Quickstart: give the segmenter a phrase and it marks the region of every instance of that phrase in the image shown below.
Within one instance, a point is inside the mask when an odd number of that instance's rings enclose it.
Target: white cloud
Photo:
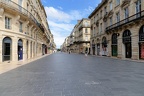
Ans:
[[[53,7],[45,7],[46,12],[48,16],[48,20],[51,20],[57,22],[62,22],[69,23],[73,20],[75,20],[81,18],[83,17],[79,14],[81,13],[75,10],[68,13],[64,12],[61,10],[57,9]]]
[[[85,10],[89,15],[94,9],[94,8],[90,6],[86,9]]]
[[[57,28],[68,31],[71,31],[74,25],[75,24],[67,23],[63,23],[55,22],[50,20],[48,21],[50,26],[52,27],[50,28]]]
[[[57,7],[61,10],[63,10],[63,8],[59,6]]]
[[[57,9],[53,7],[45,7],[46,12],[48,17],[48,21],[50,28],[51,31],[54,36],[55,44],[56,42],[57,47],[60,47],[64,41],[64,40],[71,32],[74,26],[73,21],[75,21],[82,18],[82,16],[80,12],[76,10],[71,10],[71,11],[67,13],[59,9],[63,9],[61,7],[58,9]]]

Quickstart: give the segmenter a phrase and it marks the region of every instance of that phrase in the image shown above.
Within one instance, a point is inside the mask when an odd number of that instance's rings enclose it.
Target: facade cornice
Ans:
[[[88,17],[89,18],[91,18],[102,6],[110,0],[102,0],[102,1],[95,9]]]

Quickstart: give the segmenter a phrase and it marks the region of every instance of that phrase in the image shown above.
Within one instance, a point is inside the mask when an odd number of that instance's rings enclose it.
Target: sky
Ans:
[[[102,0],[41,0],[46,12],[47,16],[48,23],[52,34],[54,35],[54,41],[56,44],[57,48],[61,48],[60,47],[64,42],[65,38],[69,36],[72,31],[74,27],[77,23],[77,20],[81,20],[83,18],[88,18],[88,17],[93,11],[96,7],[101,1]]]

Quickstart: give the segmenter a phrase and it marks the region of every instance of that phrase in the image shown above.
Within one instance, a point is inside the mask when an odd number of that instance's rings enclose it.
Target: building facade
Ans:
[[[74,43],[76,43],[78,48],[77,48],[79,53],[87,53],[85,52],[90,53],[90,28],[91,28],[90,24],[90,20],[85,18],[81,20],[78,22],[77,28],[79,29],[77,29],[76,38],[76,42]]]
[[[63,45],[66,45],[67,52],[70,51],[74,53],[86,53],[84,52],[90,53],[90,26],[91,28],[90,23],[90,19],[84,18],[82,20],[78,20],[77,24],[75,25],[70,35],[71,36],[68,36]]]
[[[89,16],[89,17],[91,20],[91,34],[92,32],[91,39],[91,54],[111,56],[114,57],[123,58],[123,59],[127,58],[139,60],[140,59],[144,59],[144,34],[144,4],[143,6],[144,2],[143,0],[102,0],[102,1],[96,8]]]
[[[20,60],[24,60],[31,59],[35,57],[43,55],[49,53],[49,48],[48,50],[49,45],[51,42],[51,36],[50,38],[51,33],[48,26],[47,17],[43,6],[42,5],[40,0],[0,0],[0,44],[0,62],[11,61],[11,62],[15,62]]]

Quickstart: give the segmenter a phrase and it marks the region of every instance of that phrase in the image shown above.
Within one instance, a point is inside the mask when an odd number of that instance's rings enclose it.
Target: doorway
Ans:
[[[125,46],[125,57],[127,58],[131,58],[132,56],[132,52],[131,39],[131,34],[130,30],[125,30],[123,33],[123,43]]]
[[[132,54],[131,43],[126,43],[125,46],[125,51],[126,49],[125,55],[126,53],[126,58],[131,58],[132,56],[131,52]]]
[[[97,47],[97,55],[100,55],[100,44],[98,42]]]
[[[117,51],[118,47],[117,49],[117,34],[115,33],[113,33],[112,38],[112,43],[111,48],[112,46],[112,56],[117,56],[118,52]]]
[[[139,33],[139,57],[140,59],[144,59],[144,25],[140,28]]]
[[[23,43],[21,39],[19,39],[18,42],[18,60],[22,60],[23,58]]]
[[[2,53],[3,57],[3,61],[7,61],[11,60],[11,48],[12,42],[11,38],[7,37],[6,36],[3,40],[3,52]]]

